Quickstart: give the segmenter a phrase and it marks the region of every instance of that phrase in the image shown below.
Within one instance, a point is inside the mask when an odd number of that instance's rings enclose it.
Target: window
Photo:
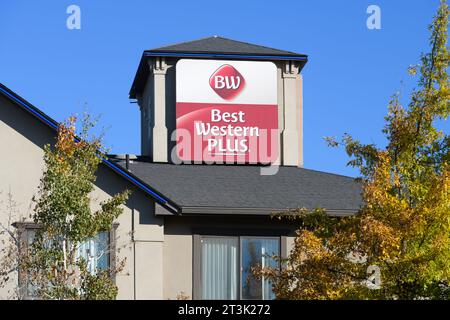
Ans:
[[[99,270],[109,270],[114,262],[115,249],[114,244],[115,230],[118,225],[114,225],[112,230],[108,232],[102,232],[80,244],[78,248],[78,257],[85,259],[89,271],[94,274]],[[35,235],[39,228],[35,223],[17,223],[21,240],[24,245],[23,250],[27,250],[34,240]],[[19,287],[21,292],[21,296],[26,299],[32,299],[36,297],[36,289],[28,280],[28,275],[24,274],[19,274]]]
[[[244,237],[212,236],[199,236],[199,242],[194,249],[200,252],[194,252],[199,260],[197,274],[200,284],[196,284],[197,291],[195,297],[203,299],[274,299],[275,296],[272,290],[272,283],[267,279],[256,279],[253,275],[251,269],[259,265],[265,267],[277,267],[278,263],[271,256],[280,256],[280,237]]]
[[[263,267],[277,267],[277,262],[271,257],[280,255],[279,251],[280,243],[279,238],[252,238],[246,237],[241,239],[241,299],[274,299],[275,296],[272,290],[272,283],[267,279],[256,279],[252,274],[251,269],[259,265]]]
[[[99,270],[108,270],[110,266],[110,232],[101,232],[94,237],[87,240],[80,244],[78,251],[78,257],[82,257],[87,263],[87,267],[91,274],[95,274]]]
[[[203,237],[201,241],[202,261],[201,260],[202,280],[202,299],[237,299],[238,289],[238,279],[237,275],[238,257],[238,238]]]

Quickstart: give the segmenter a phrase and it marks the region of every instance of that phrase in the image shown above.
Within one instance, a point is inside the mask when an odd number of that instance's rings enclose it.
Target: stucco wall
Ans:
[[[155,299],[162,298],[163,287],[162,278],[162,260],[163,220],[154,216],[154,203],[148,196],[134,187],[124,179],[105,167],[101,166],[97,174],[97,179],[95,190],[92,195],[92,205],[94,210],[100,202],[107,199],[112,195],[126,189],[131,189],[133,193],[124,208],[124,212],[118,219],[119,226],[117,230],[117,261],[125,261],[125,268],[116,278],[116,282],[119,288],[119,299]],[[0,220],[4,225],[24,219],[31,221],[32,207],[32,198],[36,193],[43,170],[43,145],[54,142],[55,132],[18,107],[0,95]],[[17,279],[13,277],[5,288],[0,288],[0,299],[5,299],[11,296],[17,284]],[[14,203],[14,214],[10,222],[8,213],[9,193]],[[134,264],[135,258],[138,263]]]

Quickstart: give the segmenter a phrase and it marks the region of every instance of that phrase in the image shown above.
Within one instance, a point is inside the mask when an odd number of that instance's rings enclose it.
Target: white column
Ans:
[[[167,66],[164,58],[156,57],[154,61],[152,61],[150,65],[154,80],[153,111],[154,121],[154,125],[152,129],[152,137],[153,141],[152,146],[152,154],[154,162],[168,162],[168,134],[166,124],[166,90],[165,86]]]
[[[301,122],[301,90],[299,94],[301,79],[299,73],[299,66],[291,61],[287,61],[284,65],[283,71],[284,115],[284,129],[282,135],[282,141],[283,165],[298,166],[303,165],[301,146],[302,144],[299,129],[302,129]]]
[[[301,74],[299,74],[296,81],[297,81],[296,87],[297,89],[296,105],[297,113],[297,120],[298,118],[297,127],[298,135],[299,143],[298,141],[299,149],[298,167],[303,167],[304,163],[303,156],[303,78]]]
[[[284,88],[283,90],[284,85],[283,72],[284,64],[282,61],[281,64],[277,63],[277,94],[278,116],[278,126],[279,130],[278,141],[279,152],[277,160],[273,164],[278,166],[282,164],[283,152],[282,138],[282,134],[284,126]]]

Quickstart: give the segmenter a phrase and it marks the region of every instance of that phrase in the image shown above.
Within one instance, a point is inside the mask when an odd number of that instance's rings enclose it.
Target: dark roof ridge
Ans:
[[[264,45],[257,44],[253,44],[249,42],[237,40],[227,38],[219,36],[216,37],[219,38],[227,40],[230,40],[244,44],[248,45],[257,46],[268,49],[272,50],[276,50],[277,51],[289,53],[297,55],[302,55],[306,56],[305,54],[301,54],[291,51],[286,50],[282,50]]]
[[[156,51],[154,52],[162,51],[166,48],[180,45],[187,44],[192,42],[196,42],[209,39],[220,39],[228,41],[230,41],[243,44],[249,46],[254,46],[271,50],[280,52],[277,54],[271,54],[273,55],[284,55],[288,54],[302,56],[306,56],[305,54],[301,54],[291,51],[278,49],[273,47],[271,47],[264,45],[256,44],[244,41],[241,41],[216,35],[214,36],[204,37],[197,39],[188,41],[184,41],[160,47],[144,50],[147,52]],[[169,50],[171,49],[166,49]],[[260,54],[255,54],[258,55]]]
[[[163,46],[151,49],[147,49],[143,51],[149,51],[158,50],[162,48],[173,46],[185,44],[191,42],[205,40],[213,37],[215,36],[206,36],[208,37],[204,37],[193,40],[177,42],[172,44],[165,45]]]

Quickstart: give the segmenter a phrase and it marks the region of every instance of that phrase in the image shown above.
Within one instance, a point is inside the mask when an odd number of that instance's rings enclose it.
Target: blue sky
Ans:
[[[410,79],[406,71],[408,65],[418,63],[421,52],[428,51],[428,26],[439,4],[439,0],[401,0],[255,1],[152,1],[146,0],[112,1],[100,0],[44,1],[0,0],[0,81],[51,116],[60,121],[75,113],[81,114],[87,105],[88,112],[101,116],[100,127],[106,128],[106,144],[113,153],[140,153],[139,112],[136,104],[129,104],[128,93],[143,50],[212,35],[216,35],[310,55],[309,61],[303,71],[304,83],[304,159],[306,168],[355,176],[358,172],[346,166],[348,159],[343,150],[329,148],[323,140],[323,136],[340,136],[346,132],[366,143],[384,144],[385,140],[381,132],[389,98],[395,92],[401,89],[406,103],[409,91],[414,85],[414,79]],[[369,30],[366,26],[367,8],[371,3],[381,7],[381,30]],[[81,30],[66,29],[67,8],[71,3],[81,7]]]

